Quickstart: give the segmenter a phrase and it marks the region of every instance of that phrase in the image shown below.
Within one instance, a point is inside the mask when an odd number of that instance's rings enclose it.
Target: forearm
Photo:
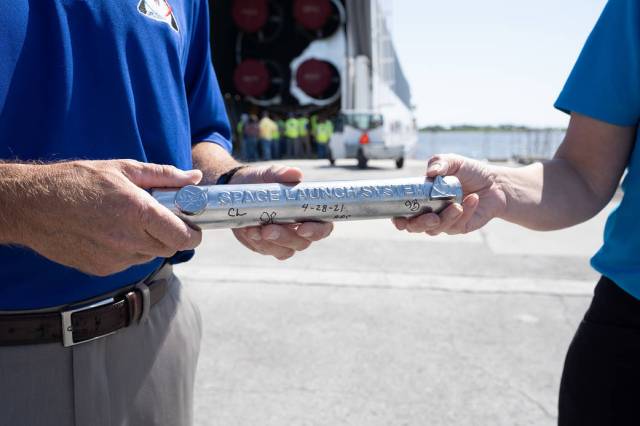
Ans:
[[[612,194],[603,193],[594,189],[580,172],[565,159],[555,157],[555,159],[521,168],[492,167],[496,183],[506,195],[506,209],[500,217],[508,221],[534,230],[547,231],[560,229],[572,226],[588,220],[600,211],[610,199]]]
[[[32,165],[0,163],[0,245],[13,244],[19,244],[24,240],[23,235],[26,231],[23,220],[25,211],[25,195],[34,191],[34,187],[31,187],[30,181],[34,181],[38,171],[37,166]]]
[[[216,182],[221,175],[240,165],[224,148],[217,144],[209,142],[202,142],[193,146],[192,153],[194,168],[201,170],[203,174],[202,184],[212,184]]]
[[[30,246],[45,233],[50,231],[52,227],[60,222],[52,213],[51,206],[45,200],[53,200],[57,203],[67,202],[94,197],[89,187],[92,182],[88,181],[82,181],[79,163],[73,161],[48,164],[44,163],[4,163],[0,160],[0,245],[15,244],[19,245]]]

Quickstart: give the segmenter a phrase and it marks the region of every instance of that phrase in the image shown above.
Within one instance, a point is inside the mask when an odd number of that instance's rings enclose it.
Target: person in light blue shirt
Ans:
[[[606,223],[603,246],[592,259],[592,266],[603,276],[596,288],[592,303],[572,342],[566,358],[559,400],[559,424],[563,426],[614,425],[636,425],[640,424],[640,327],[640,150],[636,147],[640,120],[640,3],[636,0],[610,0],[588,40],[555,106],[572,115],[565,140],[551,160],[516,169],[493,166],[456,155],[437,155],[429,161],[428,176],[455,175],[461,180],[465,194],[462,205],[454,204],[439,215],[428,214],[410,220],[394,219],[397,229],[436,235],[442,233],[454,234],[475,231],[494,218],[500,218],[536,230],[554,230],[568,227],[590,219],[604,208],[613,198],[625,173],[622,184],[623,198]]]

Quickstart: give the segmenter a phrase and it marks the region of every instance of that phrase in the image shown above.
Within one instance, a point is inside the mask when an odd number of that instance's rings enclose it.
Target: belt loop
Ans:
[[[144,283],[140,283],[135,286],[135,290],[139,291],[142,297],[142,311],[138,322],[141,323],[147,319],[148,317],[151,305],[150,295],[150,291],[148,286]]]

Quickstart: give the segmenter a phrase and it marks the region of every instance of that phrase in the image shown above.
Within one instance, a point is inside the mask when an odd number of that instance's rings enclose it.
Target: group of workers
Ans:
[[[334,129],[333,123],[329,118],[316,115],[310,116],[289,114],[286,119],[271,117],[269,113],[265,111],[259,120],[257,115],[242,114],[237,126],[237,139],[241,158],[249,162],[262,160],[267,161],[284,158],[312,158],[316,156],[320,159],[327,158],[329,153],[329,143],[333,135]]]

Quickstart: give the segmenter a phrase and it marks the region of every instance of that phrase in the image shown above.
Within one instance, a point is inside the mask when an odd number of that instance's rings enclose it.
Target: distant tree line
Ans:
[[[535,131],[567,130],[563,128],[553,128],[549,127],[545,128],[536,128],[520,125],[507,124],[497,125],[481,125],[461,124],[459,125],[446,126],[438,125],[427,126],[420,128],[420,132],[459,132],[464,131],[475,132],[479,131],[484,132],[512,132]]]

